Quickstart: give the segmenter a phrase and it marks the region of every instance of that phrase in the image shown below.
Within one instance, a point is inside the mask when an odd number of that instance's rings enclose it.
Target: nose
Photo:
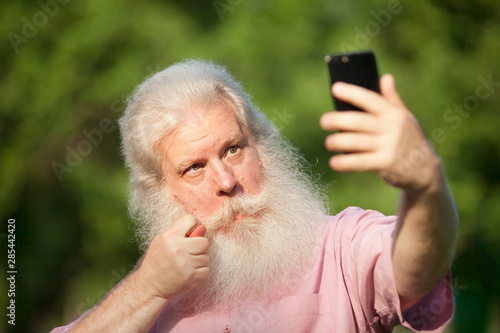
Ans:
[[[216,186],[216,193],[218,196],[222,196],[226,195],[231,194],[237,185],[238,182],[233,173],[232,169],[223,162],[219,160],[213,164],[213,176],[214,182]]]

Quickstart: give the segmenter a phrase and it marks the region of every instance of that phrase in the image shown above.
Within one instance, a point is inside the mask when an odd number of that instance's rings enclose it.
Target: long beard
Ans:
[[[275,301],[293,292],[316,257],[315,252],[319,250],[320,236],[324,230],[325,212],[324,198],[318,193],[317,185],[297,167],[289,168],[286,161],[277,162],[268,160],[262,155],[264,180],[260,193],[256,195],[241,194],[227,199],[213,216],[196,216],[199,221],[208,228],[205,236],[209,239],[210,273],[209,278],[189,291],[172,299],[168,306],[181,315],[186,316],[208,311],[222,310],[258,299],[264,301]],[[150,200],[150,212],[155,211],[156,221],[151,220],[149,225],[138,229],[139,235],[148,243],[158,234],[186,213],[181,206],[171,199],[165,207],[165,193]],[[294,156],[290,156],[288,162],[292,162]],[[159,208],[160,200],[163,206]]]

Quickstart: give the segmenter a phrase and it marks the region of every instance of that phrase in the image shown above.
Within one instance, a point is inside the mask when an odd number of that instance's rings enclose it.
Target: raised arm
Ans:
[[[208,241],[204,236],[205,228],[197,225],[195,217],[188,215],[175,222],[169,229],[154,239],[149,248],[141,264],[115,288],[109,294],[102,302],[80,319],[70,332],[148,332],[166,305],[173,296],[187,291],[208,277],[209,271],[208,264],[209,258],[206,252],[209,246]],[[193,232],[198,237],[188,237],[188,233],[195,228]]]
[[[330,151],[350,152],[347,154],[335,155],[330,160],[330,167],[337,171],[375,171],[391,185],[403,190],[399,207],[397,233],[393,246],[393,265],[395,282],[400,297],[403,310],[415,303],[441,281],[449,269],[453,257],[458,227],[458,215],[440,160],[428,142],[417,120],[404,104],[396,90],[393,77],[385,74],[380,81],[381,95],[359,87],[337,82],[332,88],[332,93],[337,97],[361,108],[367,112],[346,111],[325,113],[321,118],[320,124],[323,129],[339,131],[326,137],[325,146]]]

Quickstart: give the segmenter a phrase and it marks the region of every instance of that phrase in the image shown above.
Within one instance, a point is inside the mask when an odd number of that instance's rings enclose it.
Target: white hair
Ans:
[[[195,106],[200,106],[207,111],[212,104],[222,100],[229,102],[234,109],[238,119],[249,131],[254,140],[258,143],[273,134],[274,130],[264,114],[257,109],[243,91],[239,83],[235,81],[224,67],[208,62],[197,60],[186,60],[175,64],[151,76],[140,85],[130,99],[124,114],[119,121],[122,138],[122,151],[131,174],[131,182],[133,186],[146,187],[156,184],[162,179],[161,166],[161,159],[156,148],[157,143],[191,115]]]
[[[229,306],[247,299],[264,296],[274,299],[288,293],[314,259],[323,226],[327,200],[322,187],[311,175],[306,161],[293,146],[282,137],[266,116],[255,107],[240,86],[222,66],[195,60],[188,60],[171,66],[149,78],[138,87],[120,121],[123,151],[130,174],[131,195],[129,210],[137,222],[136,234],[142,249],[146,249],[153,239],[186,213],[181,204],[171,196],[162,179],[161,165],[162,159],[156,146],[161,140],[195,112],[209,112],[212,105],[222,99],[230,103],[241,124],[246,127],[255,142],[262,163],[263,189],[259,195],[228,198],[212,219],[197,217],[207,228],[206,237],[210,239],[211,277],[190,292],[179,297],[171,304],[181,313],[196,313],[211,308]],[[259,212],[260,221],[244,220],[234,225],[232,216],[238,211]],[[230,227],[230,235],[220,232]]]
[[[241,86],[224,67],[213,63],[200,60],[186,60],[172,65],[161,71],[151,76],[138,86],[133,94],[129,99],[127,107],[119,122],[122,141],[122,153],[125,158],[125,162],[130,174],[130,190],[129,211],[132,216],[138,220],[149,219],[155,212],[142,210],[142,202],[156,196],[164,196],[164,192],[158,193],[162,177],[161,164],[163,156],[159,155],[158,146],[161,140],[192,115],[195,108],[208,111],[211,105],[222,100],[230,103],[239,121],[248,131],[259,147],[271,137],[278,135],[277,131],[265,115],[252,104],[248,95],[242,90]]]

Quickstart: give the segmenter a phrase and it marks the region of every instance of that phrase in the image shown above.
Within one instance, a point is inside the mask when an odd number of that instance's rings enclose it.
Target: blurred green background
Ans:
[[[373,49],[378,57],[379,71],[393,73],[401,96],[417,117],[443,160],[461,215],[460,239],[453,269],[456,303],[455,317],[447,332],[496,332],[500,331],[500,33],[500,2],[495,0],[389,1],[361,0],[318,1],[240,0],[204,1],[94,1],[42,0],[38,1],[4,1],[0,6],[1,55],[0,80],[0,176],[1,312],[0,331],[44,332],[75,319],[95,303],[132,268],[139,255],[126,210],[127,175],[119,151],[119,135],[116,124],[128,95],[150,74],[184,58],[205,58],[226,65],[283,133],[299,146],[316,173],[329,188],[333,214],[350,205],[376,209],[390,215],[397,211],[398,192],[386,185],[374,174],[337,174],[327,168],[328,153],[323,148],[324,133],[318,126],[319,115],[332,108],[324,54],[347,50]],[[7,304],[7,220],[16,220],[16,327],[8,326],[5,311]]]

